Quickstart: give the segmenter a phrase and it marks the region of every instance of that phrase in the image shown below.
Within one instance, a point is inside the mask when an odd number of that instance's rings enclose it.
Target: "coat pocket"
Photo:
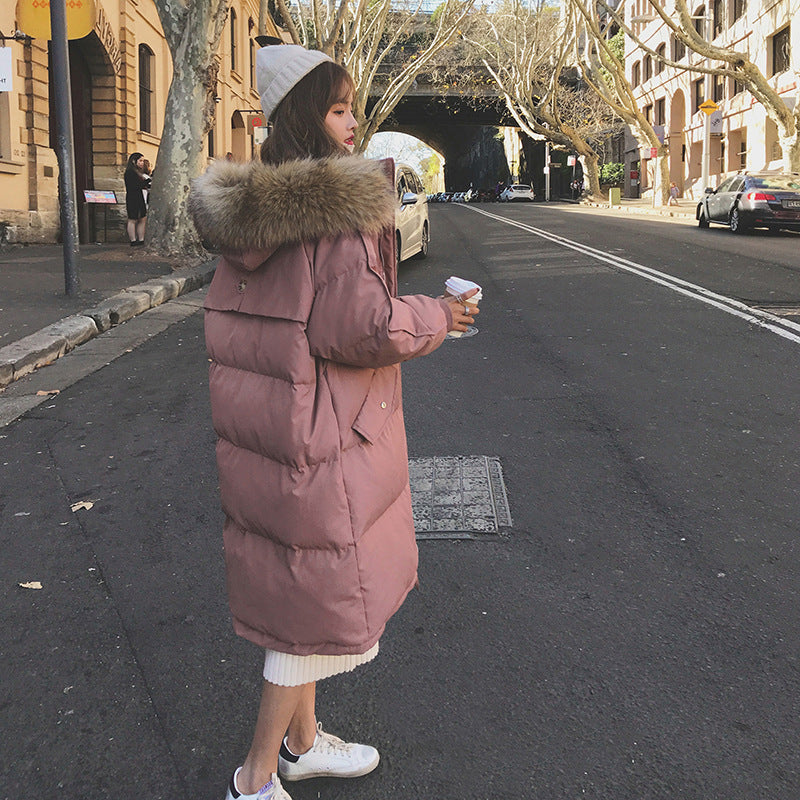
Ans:
[[[375,443],[380,436],[384,428],[401,403],[400,365],[392,365],[375,370],[365,399],[352,425],[352,429],[370,443]]]

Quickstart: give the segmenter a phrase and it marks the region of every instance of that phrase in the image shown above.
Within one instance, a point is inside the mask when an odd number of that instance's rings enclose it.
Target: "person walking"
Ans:
[[[273,126],[257,160],[244,164],[219,160],[193,183],[188,203],[199,234],[222,252],[204,306],[212,417],[216,436],[229,602],[236,632],[265,650],[261,698],[250,751],[230,779],[226,800],[289,800],[281,782],[324,776],[355,777],[374,771],[381,757],[373,746],[346,742],[324,730],[315,715],[316,682],[350,671],[376,658],[384,628],[417,581],[417,550],[413,526],[401,391],[400,362],[435,351],[450,330],[465,331],[479,310],[463,304],[477,289],[459,297],[398,296],[394,238],[393,164],[354,156],[353,82],[347,71],[321,52],[277,43],[259,49],[255,63],[263,113]]]
[[[124,180],[126,192],[127,232],[131,246],[140,246],[144,244],[147,211],[147,207],[144,190],[149,189],[151,182],[149,177],[144,173],[144,164],[145,160],[143,154],[136,152],[129,157],[124,175]]]
[[[679,205],[678,198],[679,194],[679,190],[677,185],[674,181],[670,183],[668,205],[673,206],[671,205],[677,206]]]

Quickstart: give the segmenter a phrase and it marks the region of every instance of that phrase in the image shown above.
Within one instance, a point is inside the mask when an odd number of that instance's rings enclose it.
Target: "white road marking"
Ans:
[[[471,205],[460,205],[462,207],[533,234],[554,243],[592,257],[620,270],[639,276],[747,321],[791,341],[800,344],[800,324],[749,306],[732,298],[727,297],[686,281],[626,259],[565,238],[544,230],[483,210]]]

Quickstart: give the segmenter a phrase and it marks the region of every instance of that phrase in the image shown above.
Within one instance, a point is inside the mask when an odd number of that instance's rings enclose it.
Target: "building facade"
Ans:
[[[710,97],[706,97],[705,75],[691,70],[691,65],[706,65],[706,58],[685,48],[654,14],[647,0],[635,0],[626,6],[626,22],[649,49],[687,66],[687,70],[666,66],[641,49],[630,37],[626,37],[626,73],[640,106],[668,147],[670,181],[676,182],[682,196],[697,200],[702,193],[703,149],[706,114],[700,106],[710,98],[719,108],[710,114],[711,138],[709,165],[709,185],[716,187],[725,177],[741,169],[781,171],[783,163],[777,127],[747,90],[732,78],[712,76]],[[791,109],[797,101],[800,72],[800,0],[707,0],[709,7],[700,2],[691,12],[697,32],[719,46],[746,52]],[[626,194],[631,197],[652,192],[655,165],[648,149],[641,151],[632,136],[626,148]]]
[[[93,0],[93,28],[87,35],[69,42],[73,130],[80,238],[82,242],[121,239],[125,214],[123,173],[129,154],[139,151],[156,167],[165,107],[172,74],[171,57],[153,0]],[[0,242],[57,242],[59,235],[58,170],[51,62],[47,37],[33,38],[20,28],[21,15],[17,0],[0,0],[0,53],[8,70],[0,75]],[[236,159],[250,158],[259,139],[260,110],[254,70],[259,0],[232,0],[218,55],[220,62],[215,121],[205,147],[209,160],[231,153]],[[86,190],[113,192],[117,202],[110,205],[86,202]],[[281,35],[270,20],[267,33]]]

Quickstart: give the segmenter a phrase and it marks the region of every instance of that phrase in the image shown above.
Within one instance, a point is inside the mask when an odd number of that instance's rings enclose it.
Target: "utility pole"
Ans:
[[[710,185],[710,160],[711,138],[711,122],[710,113],[704,113],[704,132],[702,157],[701,187],[703,192]],[[703,19],[704,29],[704,37],[709,44],[713,41],[713,18],[711,14],[711,0],[706,0]],[[706,72],[704,82],[704,101],[713,101],[713,77],[710,72]],[[710,71],[711,65],[711,59],[706,55],[705,65]]]
[[[57,153],[59,165],[59,205],[64,259],[65,291],[68,296],[76,296],[80,289],[78,269],[79,238],[78,231],[73,132],[66,12],[66,0],[50,0],[52,59],[57,130]]]

